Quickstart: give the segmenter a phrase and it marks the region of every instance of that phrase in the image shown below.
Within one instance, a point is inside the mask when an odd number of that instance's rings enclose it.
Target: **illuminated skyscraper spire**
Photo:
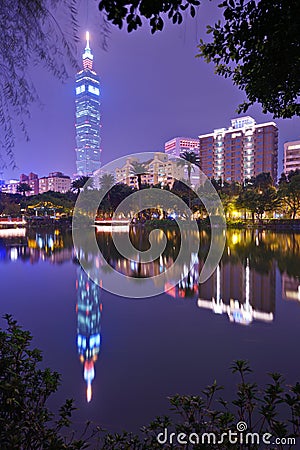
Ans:
[[[83,68],[92,70],[93,66],[93,55],[90,48],[90,38],[89,31],[87,31],[86,34],[86,45],[85,50],[82,56],[83,60]]]
[[[100,80],[93,68],[93,55],[90,46],[90,37],[89,32],[86,32],[86,46],[82,55],[83,65],[83,69],[78,72],[76,76],[76,120],[75,124],[76,130],[76,166],[78,175],[91,176],[94,172],[100,168],[101,164],[100,159],[101,153],[100,144],[101,140],[100,133]]]

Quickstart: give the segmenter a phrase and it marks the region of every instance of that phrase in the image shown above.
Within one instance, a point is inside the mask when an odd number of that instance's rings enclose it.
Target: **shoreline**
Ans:
[[[230,220],[230,219],[226,221],[225,225],[220,217],[219,224],[215,227],[222,229],[246,229],[275,231],[278,232],[283,231],[300,232],[300,219],[261,219],[263,220],[253,222],[251,219],[234,221]],[[47,228],[72,229],[72,216],[60,219],[46,218],[42,218],[38,220],[34,218],[29,219],[25,225],[25,229],[42,229]],[[164,219],[154,219],[138,223],[130,224],[130,228],[139,227],[150,229],[155,228],[162,228],[179,229],[179,225],[176,220]],[[195,220],[199,229],[209,230],[211,228],[209,218]],[[2,226],[0,221],[0,229],[13,229],[20,227],[17,225],[13,226],[13,221],[10,226],[7,224]],[[187,226],[185,221],[179,221],[180,225],[184,228]]]

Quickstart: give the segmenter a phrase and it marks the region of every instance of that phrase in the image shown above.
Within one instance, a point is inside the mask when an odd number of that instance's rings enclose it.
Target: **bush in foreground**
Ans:
[[[88,422],[81,437],[76,437],[77,433],[71,429],[72,424],[71,417],[74,409],[73,400],[67,400],[60,409],[57,417],[46,405],[48,398],[57,390],[60,383],[60,374],[49,369],[42,370],[37,367],[42,360],[41,352],[36,349],[30,350],[32,338],[30,332],[23,330],[11,316],[6,315],[7,326],[6,330],[0,329],[0,450],[26,450],[51,449],[55,450],[88,448],[110,450],[191,449],[256,449],[260,448],[279,449],[295,448],[300,437],[300,383],[286,387],[283,377],[276,373],[270,374],[270,383],[261,390],[256,383],[247,381],[251,371],[247,362],[238,360],[233,363],[231,372],[239,374],[236,397],[233,401],[228,402],[216,396],[223,389],[215,382],[204,390],[201,396],[184,396],[176,395],[170,398],[171,409],[177,413],[170,418],[166,416],[160,417],[141,430],[141,436],[130,433],[114,434],[106,433],[98,427],[93,429]]]

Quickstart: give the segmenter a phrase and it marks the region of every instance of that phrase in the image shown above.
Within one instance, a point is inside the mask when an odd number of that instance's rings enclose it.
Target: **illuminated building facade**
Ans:
[[[269,172],[276,183],[277,177],[278,151],[278,132],[277,125],[273,122],[257,124],[252,117],[248,116],[231,120],[231,127],[227,129],[226,128],[216,129],[211,133],[199,136],[200,142],[199,146],[200,168],[208,178],[213,178],[228,182],[242,182],[262,172]]]
[[[13,194],[17,194],[18,192],[19,180],[17,180],[11,179],[13,180],[8,180],[2,187],[1,191],[4,193]]]
[[[76,121],[75,125],[76,129],[76,160],[77,174],[87,176],[91,175],[100,168],[100,157],[101,153],[100,146],[100,83],[99,78],[93,68],[93,55],[90,48],[89,41],[89,34],[87,31],[87,40],[85,50],[82,56],[83,60],[83,69],[76,74]]]
[[[180,157],[183,152],[187,151],[192,152],[192,151],[198,154],[199,148],[199,140],[198,138],[184,137],[175,137],[165,143],[165,153],[173,156]]]
[[[18,187],[20,183],[25,183],[30,187],[30,191],[26,192],[25,195],[28,196],[40,194],[49,191],[64,193],[70,191],[71,187],[71,178],[61,172],[52,172],[47,176],[39,178],[37,174],[31,172],[29,175],[23,174],[20,175],[20,181],[16,180],[9,180],[8,182],[4,183],[2,189],[0,188],[1,192],[16,194],[14,193],[18,193]]]
[[[27,194],[25,195],[37,195],[39,192],[39,182],[38,175],[34,173],[30,172],[28,176],[24,174],[21,174],[20,177],[20,182],[28,184],[30,188],[30,191],[25,193]]]
[[[39,193],[43,193],[49,191],[64,193],[68,192],[71,188],[71,181],[70,177],[60,172],[52,172],[51,174],[50,172],[48,177],[43,177],[38,180],[39,184]]]
[[[1,188],[5,186],[5,182],[3,178],[3,172],[0,172],[0,191],[1,189]]]
[[[165,153],[155,152],[153,158],[145,162],[144,161],[145,171],[141,176],[142,184],[155,185],[159,183],[165,186],[168,185],[172,188],[174,181],[184,178],[184,170],[183,166],[178,165],[177,161],[169,157]],[[115,169],[115,178],[117,182],[122,182],[133,188],[138,188],[138,180],[136,175],[134,175],[133,166],[134,163],[142,163],[136,158],[128,158],[123,166]]]
[[[77,303],[76,307],[77,317],[77,347],[80,360],[84,368],[83,376],[86,383],[86,397],[88,402],[90,402],[92,398],[92,383],[95,377],[95,367],[94,365],[98,357],[100,350],[101,339],[100,334],[100,325],[102,310],[102,305],[100,297],[100,290],[96,284],[92,282],[81,267],[78,267],[77,272],[76,288],[77,290]]]
[[[286,175],[291,171],[300,170],[300,140],[297,141],[287,142],[284,145],[284,159],[283,164],[284,168],[284,172]]]
[[[180,157],[185,152],[195,152],[198,156],[199,150],[199,138],[183,137],[175,137],[165,143],[165,153],[171,156]],[[197,186],[200,182],[199,175],[198,171],[192,170],[191,175],[191,183],[193,187]],[[184,172],[184,178],[186,179],[188,178],[187,171],[187,167],[185,167]]]

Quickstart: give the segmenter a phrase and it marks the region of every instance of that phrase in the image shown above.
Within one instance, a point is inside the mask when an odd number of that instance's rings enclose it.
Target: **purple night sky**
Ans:
[[[80,25],[79,36],[83,39],[78,44],[78,60],[80,64],[85,42],[85,31],[89,29],[91,36],[91,48],[94,55],[94,67],[101,79],[102,149],[102,164],[127,154],[146,151],[163,151],[165,141],[177,136],[187,136],[196,137],[200,134],[210,132],[215,128],[230,126],[230,119],[237,116],[235,111],[239,102],[245,98],[243,93],[233,86],[232,82],[214,74],[212,66],[195,57],[200,36],[205,37],[206,24],[213,24],[219,11],[216,7],[218,1],[204,2],[198,13],[198,19],[188,19],[180,26],[167,25],[164,31],[153,36],[147,26],[129,35],[125,30],[120,31],[112,25],[108,51],[103,51],[100,42],[97,2],[89,3],[89,20],[86,13],[82,15],[84,19],[79,18]],[[75,103],[74,72],[66,84],[62,84],[44,69],[37,67],[33,76],[44,107],[41,111],[37,105],[31,107],[32,114],[28,127],[31,142],[26,142],[22,136],[18,137],[15,151],[17,170],[4,170],[4,178],[19,178],[20,173],[36,172],[40,177],[58,170],[70,175],[75,174]],[[279,127],[279,170],[282,166],[283,142],[300,138],[299,118],[275,120]],[[262,114],[261,107],[257,105],[249,110],[246,114],[253,116],[258,123],[273,120],[272,116]]]

